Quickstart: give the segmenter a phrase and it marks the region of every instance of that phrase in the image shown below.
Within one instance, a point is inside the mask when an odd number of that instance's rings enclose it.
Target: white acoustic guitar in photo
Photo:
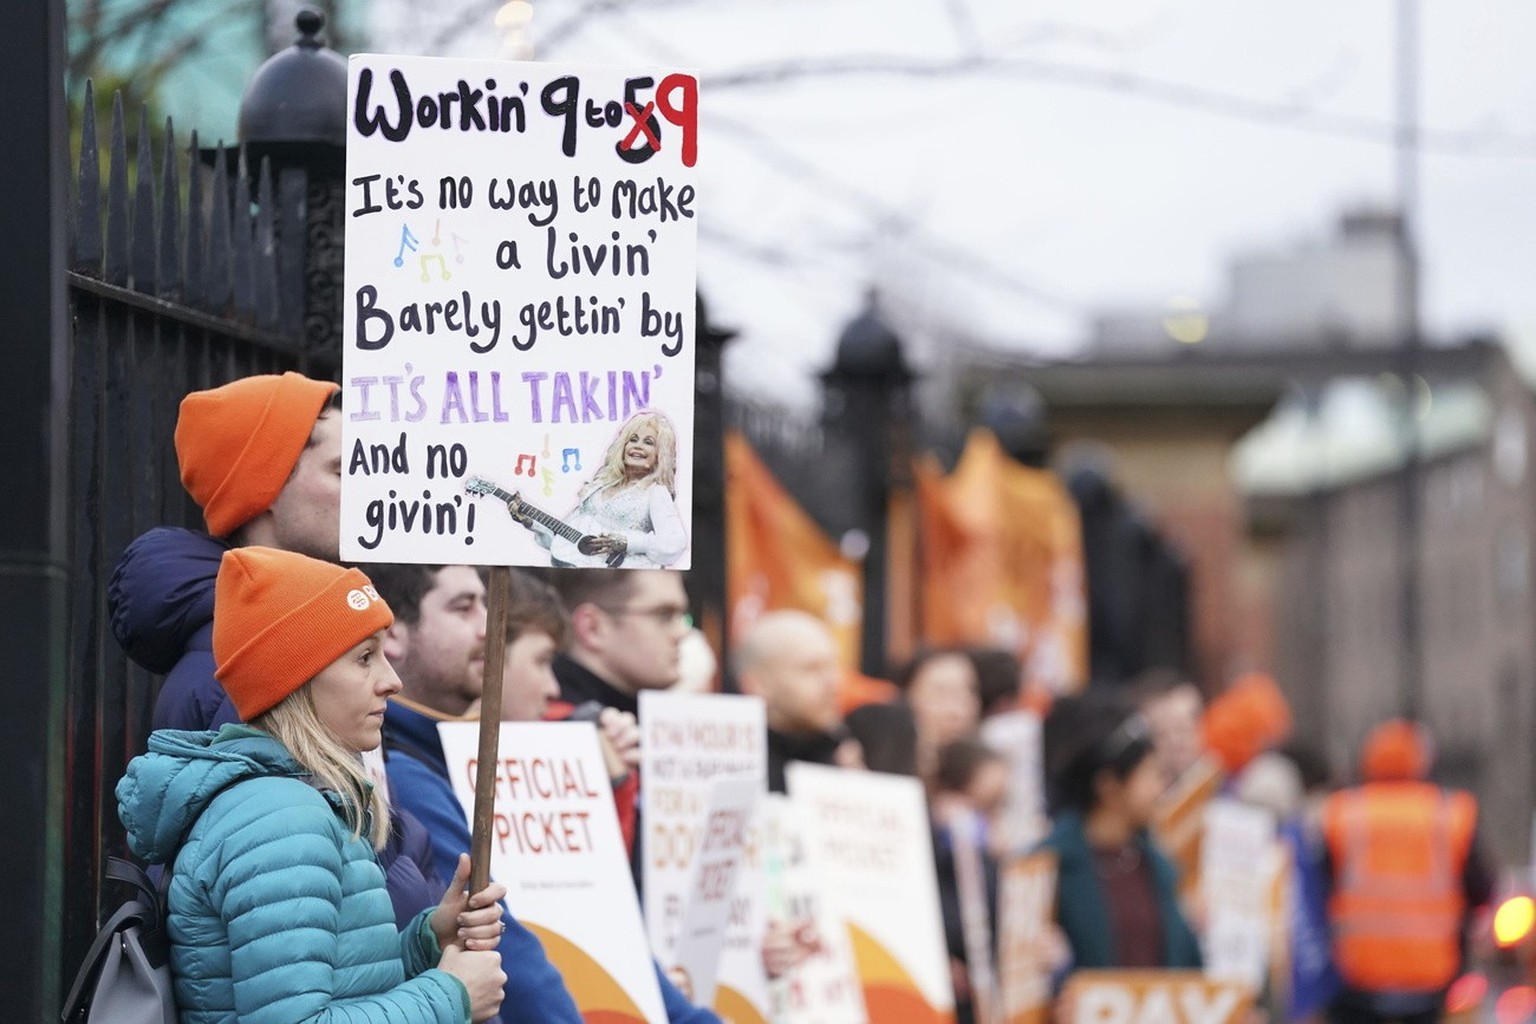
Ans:
[[[576,524],[566,522],[530,504],[521,498],[518,492],[510,492],[483,478],[476,476],[465,480],[465,490],[473,495],[494,497],[504,502],[514,519],[531,529],[535,523],[547,530],[552,536],[549,547],[552,560],[573,566],[618,568],[623,562],[627,553],[623,549],[610,551],[603,546],[608,533],[584,531]]]

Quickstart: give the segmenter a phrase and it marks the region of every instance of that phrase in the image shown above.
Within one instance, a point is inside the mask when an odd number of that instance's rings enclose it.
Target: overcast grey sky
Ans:
[[[794,402],[810,401],[839,331],[873,283],[888,295],[894,316],[919,335],[960,332],[1041,355],[1070,354],[1086,337],[1088,316],[1103,307],[1158,306],[1177,294],[1222,303],[1227,262],[1238,251],[1283,247],[1328,235],[1345,204],[1390,202],[1394,194],[1394,3],[1311,0],[1075,0],[534,0],[537,56],[561,61],[685,66],[702,77],[700,280],[717,318],[741,331],[727,362],[732,385]],[[1422,242],[1426,324],[1437,333],[1488,328],[1536,338],[1532,256],[1536,218],[1536,5],[1513,0],[1432,0],[1421,5]],[[406,51],[431,35],[404,10],[380,4],[378,48]],[[497,57],[498,37],[485,12],[447,53]],[[942,74],[848,72],[847,63],[932,67],[969,58],[986,66]],[[788,61],[813,69],[778,81],[753,75]]]

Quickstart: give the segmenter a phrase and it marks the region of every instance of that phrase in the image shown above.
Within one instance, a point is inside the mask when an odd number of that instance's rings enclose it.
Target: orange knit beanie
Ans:
[[[1420,780],[1428,775],[1431,757],[1429,736],[1420,728],[1407,720],[1393,719],[1382,723],[1375,727],[1366,738],[1360,757],[1360,771],[1365,781],[1397,781]]]
[[[313,380],[292,371],[283,374],[250,376],[214,389],[189,393],[181,403],[174,439],[183,486],[203,511],[209,533],[223,538],[270,507],[290,476],[311,435],[318,417],[338,385]]]
[[[1240,676],[1208,705],[1202,720],[1203,741],[1208,751],[1215,755],[1229,774],[1238,773],[1256,756],[1284,741],[1290,732],[1292,721],[1288,704],[1272,677],[1256,672]]]
[[[216,583],[212,644],[217,676],[245,722],[272,708],[369,635],[393,623],[392,613],[364,573],[288,551],[253,546],[228,550],[223,556]]]

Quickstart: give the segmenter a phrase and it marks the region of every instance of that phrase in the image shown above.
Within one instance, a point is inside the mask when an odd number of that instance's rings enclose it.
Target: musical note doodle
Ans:
[[[570,472],[573,468],[577,471],[581,470],[580,454],[578,448],[565,448],[562,452],[562,472]],[[571,465],[574,461],[574,467]]]
[[[531,478],[536,475],[537,456],[532,453],[522,453],[518,455],[514,471],[514,475],[525,474]]]
[[[455,254],[454,258],[456,263],[463,263],[465,258],[460,249],[462,243],[467,244],[468,240],[454,233],[451,237]]]
[[[550,435],[546,433],[543,440],[543,446],[541,454],[542,458],[547,462],[550,458]]]
[[[447,280],[453,276],[446,266],[446,262],[442,254],[426,254],[419,257],[421,272],[421,279],[424,283],[430,280],[429,262],[436,261],[439,267],[441,279]]]
[[[546,466],[542,471],[542,477],[544,482],[543,493],[546,497],[554,495],[554,486],[553,488],[554,475],[552,470]]]
[[[433,238],[431,240],[434,247],[441,247],[441,220],[440,218],[435,221]]]
[[[398,268],[403,266],[405,261],[403,255],[404,251],[408,248],[416,252],[420,242],[411,231],[408,225],[402,225],[400,246],[396,256],[393,261],[394,266]]]

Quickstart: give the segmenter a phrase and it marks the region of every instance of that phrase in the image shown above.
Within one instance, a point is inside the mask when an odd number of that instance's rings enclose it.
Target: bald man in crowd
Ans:
[[[862,751],[846,730],[838,700],[839,667],[835,639],[822,620],[802,611],[782,610],[765,613],[743,636],[734,653],[734,669],[742,693],[760,696],[765,703],[768,738],[768,781],[771,792],[785,792],[785,767],[791,760],[855,768],[863,768]]]

